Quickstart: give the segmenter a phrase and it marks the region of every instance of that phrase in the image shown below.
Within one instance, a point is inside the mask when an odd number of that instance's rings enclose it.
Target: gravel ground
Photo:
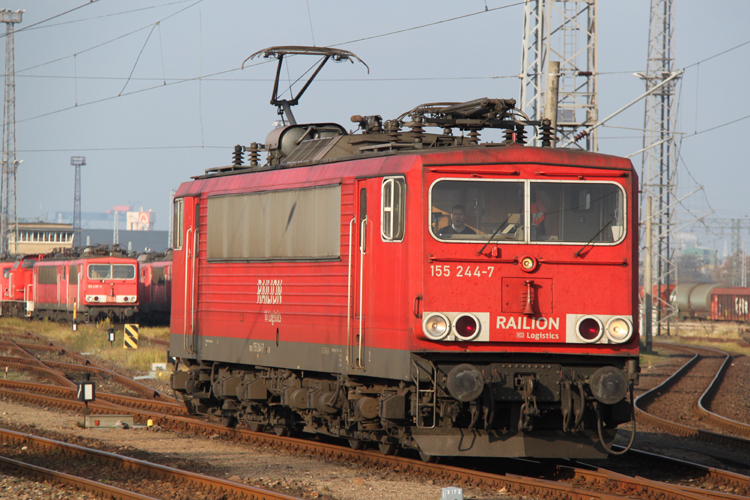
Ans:
[[[172,432],[156,432],[143,430],[81,429],[75,423],[84,421],[82,417],[71,413],[47,411],[18,404],[2,399],[0,403],[0,426],[40,434],[44,431],[64,436],[74,436],[72,442],[90,447],[95,440],[101,448],[174,467],[197,471],[223,478],[307,498],[346,500],[381,500],[388,499],[413,500],[441,499],[442,487],[454,486],[418,478],[407,478],[395,471],[382,471],[345,463],[323,461],[314,456],[295,456],[282,451],[257,449],[248,445],[217,439],[182,436]],[[464,490],[464,499],[487,500],[513,500],[511,496],[498,492]],[[6,497],[0,489],[0,498],[20,498],[15,495]],[[33,495],[27,498],[41,498]]]
[[[69,487],[66,487],[48,482],[39,482],[7,475],[0,471],[0,499],[29,500],[37,500],[41,499],[50,500],[101,500],[94,495],[84,492],[77,491]]]
[[[83,420],[81,416],[29,407],[0,399],[0,426],[18,428],[26,432],[33,432],[28,426],[34,426],[37,433],[53,437],[70,436],[73,441],[86,446],[92,445],[139,458],[283,492],[292,495],[326,500],[441,499],[441,487],[454,486],[417,478],[405,478],[396,471],[381,471],[344,463],[325,462],[316,457],[292,455],[286,452],[259,448],[218,439],[182,436],[175,433],[134,430],[81,429],[75,424]],[[726,376],[721,390],[712,404],[712,410],[734,419],[750,423],[750,383],[747,378],[750,368],[750,357],[737,356]],[[730,468],[713,458],[718,450],[699,446],[695,448],[683,439],[671,437],[640,423],[635,447],[724,468]],[[87,500],[94,497],[84,493],[75,493],[47,483],[40,483],[0,474],[0,498],[59,498]],[[636,395],[655,386],[689,359],[662,349],[661,355],[652,365],[642,366],[640,386],[636,388]],[[477,500],[512,499],[506,493],[464,490],[464,498]],[[148,385],[169,393],[161,380],[144,380]],[[686,412],[690,411],[689,405],[678,404]],[[730,349],[731,345],[718,345],[723,349]],[[617,443],[626,444],[621,435]],[[750,469],[739,472],[750,473]]]

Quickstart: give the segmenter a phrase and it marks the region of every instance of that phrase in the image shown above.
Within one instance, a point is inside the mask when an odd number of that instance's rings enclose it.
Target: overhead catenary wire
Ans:
[[[147,10],[151,10],[166,7],[172,5],[189,2],[194,0],[179,0],[171,2],[163,4],[133,9],[86,18],[72,20],[58,23],[46,24],[43,26],[36,26],[38,25],[49,20],[50,19],[37,23],[33,27],[29,26],[24,28],[23,31],[32,31],[49,28],[84,22],[133,13]]]
[[[70,55],[62,57],[19,70],[15,70],[17,74],[33,69],[51,64],[94,50],[142,31],[150,28],[153,29],[153,23],[150,24],[116,37],[107,41],[98,44]],[[201,3],[204,0],[195,0],[192,4],[185,7],[155,22],[158,24],[163,22]]]
[[[410,27],[330,45],[331,47],[359,42],[393,35],[472,17],[478,15],[522,5],[526,2],[516,2],[505,5],[433,22]],[[232,73],[241,69],[234,68],[209,74],[167,82],[163,78],[162,85],[145,88],[137,91],[124,93],[121,95],[104,98],[77,105],[79,106],[95,104],[111,100],[118,97],[123,97],[176,84],[200,80],[208,80],[215,76]],[[318,81],[415,81],[448,80],[493,79],[515,78],[519,75],[503,75],[499,76],[475,77],[423,77],[407,78],[327,79],[322,78]],[[153,26],[148,25],[103,43],[78,52],[78,54],[92,50]],[[750,43],[747,41],[685,67],[688,68],[732,51]],[[77,106],[72,106],[16,121],[20,123],[73,109]],[[198,4],[204,0],[198,0],[157,22],[161,22],[180,13]],[[67,56],[58,59],[23,69],[22,72],[59,61],[72,56]],[[216,81],[270,81],[267,79],[216,79]],[[67,78],[65,77],[18,75],[18,77],[43,78]],[[629,71],[618,71],[614,72],[600,72],[601,75],[610,74],[633,73]],[[85,77],[89,79],[117,79],[105,77]],[[147,78],[141,78],[137,80],[147,81]],[[254,64],[246,67],[256,66]]]
[[[154,30],[159,23],[153,25],[151,30],[146,38],[142,47],[139,53],[128,77],[123,87],[118,95],[122,95],[123,90],[124,91],[128,84],[144,50]]]
[[[73,8],[66,11],[30,25],[14,30],[14,35],[21,33],[51,20],[68,14],[93,4],[99,0],[90,0],[86,3]],[[0,38],[6,37],[8,34],[1,34]]]

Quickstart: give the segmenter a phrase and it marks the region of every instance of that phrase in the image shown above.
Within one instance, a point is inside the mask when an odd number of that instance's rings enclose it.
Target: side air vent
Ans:
[[[283,160],[284,164],[311,162],[322,159],[339,140],[343,136],[339,135],[334,137],[327,137],[318,139],[304,140]]]

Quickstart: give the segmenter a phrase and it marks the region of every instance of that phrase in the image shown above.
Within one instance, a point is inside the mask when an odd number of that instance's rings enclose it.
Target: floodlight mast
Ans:
[[[272,105],[277,106],[279,114],[292,125],[298,124],[291,110],[291,106],[297,105],[301,97],[329,59],[333,59],[335,62],[348,61],[354,63],[354,59],[366,67],[369,75],[369,67],[357,56],[353,53],[345,50],[323,47],[295,46],[275,46],[256,52],[243,61],[242,68],[247,61],[262,55],[265,58],[276,57],[278,61],[271,101]],[[321,56],[322,58],[314,72],[309,78],[299,92],[290,99],[281,99],[278,93],[281,69],[285,55],[310,55]]]

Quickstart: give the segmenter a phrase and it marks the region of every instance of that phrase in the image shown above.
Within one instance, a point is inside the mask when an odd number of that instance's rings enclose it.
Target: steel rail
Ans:
[[[682,424],[664,419],[647,412],[640,404],[647,405],[674,386],[701,358],[700,354],[688,347],[662,343],[653,343],[659,345],[684,352],[691,352],[695,355],[673,374],[656,387],[638,396],[635,400],[636,417],[656,427],[677,435],[750,450],[750,440],[695,428]]]
[[[81,373],[94,372],[107,375],[122,385],[151,399],[160,399],[177,403],[175,398],[117,373],[112,370],[94,364],[87,358],[58,346],[42,337],[27,333],[27,338],[32,337],[47,343],[43,345],[37,344],[18,343],[12,340],[6,340],[4,344],[13,347],[23,353],[23,357],[43,366],[59,371],[73,371]],[[56,350],[78,361],[80,364],[64,363],[39,360],[26,349]],[[0,356],[0,361],[5,360],[12,362],[14,358]],[[68,381],[67,385],[71,385],[75,387],[75,383]],[[59,376],[55,376],[56,380],[62,382]]]
[[[712,500],[733,500],[746,499],[750,490],[750,477],[681,460],[637,450],[630,448],[629,455],[638,455],[663,462],[672,466],[677,465],[681,467],[689,468],[711,479],[712,487],[718,485],[722,487],[735,489],[738,493],[734,494],[693,486],[688,486],[670,483],[671,489],[677,489],[689,494],[708,498]],[[604,485],[608,481],[625,481],[635,479],[631,476],[589,465],[579,461],[574,461],[582,465],[586,465],[590,469],[584,469],[563,465],[557,465],[557,474],[564,476],[569,475],[574,483],[594,481]],[[654,491],[658,491],[656,488],[667,483],[655,482]],[[645,478],[635,477],[639,482]],[[629,487],[637,487],[637,483]]]
[[[158,500],[156,498],[129,491],[103,483],[37,466],[23,462],[0,456],[0,468],[4,470],[17,470],[21,475],[36,479],[42,479],[73,486],[79,489],[87,491],[96,495],[105,495],[105,498],[116,500]]]
[[[570,500],[584,500],[598,498],[605,500],[613,500],[624,495],[675,500],[694,500],[708,497],[698,495],[697,490],[682,490],[676,486],[640,478],[635,478],[612,473],[608,476],[582,470],[575,484],[571,484],[507,474],[503,475],[475,471],[439,464],[429,464],[410,458],[386,455],[376,451],[354,450],[337,445],[250,431],[246,429],[236,429],[195,419],[170,415],[153,414],[128,410],[142,421],[149,417],[164,428],[169,430],[193,432],[198,434],[223,436],[234,442],[239,441],[284,449],[296,454],[315,455],[328,460],[337,460],[391,470],[397,469],[406,474],[415,473],[438,479],[458,482],[472,487],[495,489],[506,488],[509,494],[540,495],[545,497],[566,498]],[[83,407],[83,402],[63,400],[33,394],[26,394],[0,387],[0,393],[29,402],[42,401],[47,405],[57,407],[61,402],[77,408]],[[88,407],[106,412],[115,412],[112,408],[97,408],[93,402]],[[728,500],[742,497],[727,496],[717,500]],[[598,488],[604,491],[595,491],[590,488]]]
[[[40,373],[43,377],[51,380],[57,383],[61,386],[75,388],[76,384],[71,381],[58,371],[41,365],[29,359],[12,357],[0,356],[0,366],[23,371]]]
[[[0,434],[8,442],[27,445],[31,443],[49,450],[58,450],[74,456],[84,456],[113,464],[120,468],[138,471],[177,483],[186,483],[196,487],[209,489],[220,497],[245,498],[256,500],[299,500],[299,498],[259,488],[170,467],[116,454],[84,447],[5,429],[0,429]]]
[[[720,415],[709,410],[708,407],[720,388],[724,376],[733,359],[729,353],[716,349],[701,347],[701,349],[705,349],[724,354],[726,359],[708,387],[696,402],[693,408],[699,414],[707,418],[712,424],[725,430],[746,436],[750,436],[750,424],[734,420]]]
[[[750,497],[750,477],[733,472],[703,465],[671,457],[656,454],[641,450],[631,449],[629,453],[635,455],[646,458],[651,458],[671,464],[675,464],[682,467],[690,468],[706,475],[714,483],[718,486],[729,487],[741,490],[741,498]],[[726,498],[728,494],[717,491],[711,490],[703,490],[706,496],[719,500]],[[729,493],[731,498],[736,496]]]
[[[184,405],[178,403],[174,403],[144,399],[128,396],[111,394],[97,391],[96,396],[97,400],[101,400],[130,409],[136,409],[177,415],[188,416],[187,410]],[[34,383],[6,380],[0,379],[0,386],[19,391],[23,391],[68,399],[75,400],[77,395],[75,389],[71,388]]]

